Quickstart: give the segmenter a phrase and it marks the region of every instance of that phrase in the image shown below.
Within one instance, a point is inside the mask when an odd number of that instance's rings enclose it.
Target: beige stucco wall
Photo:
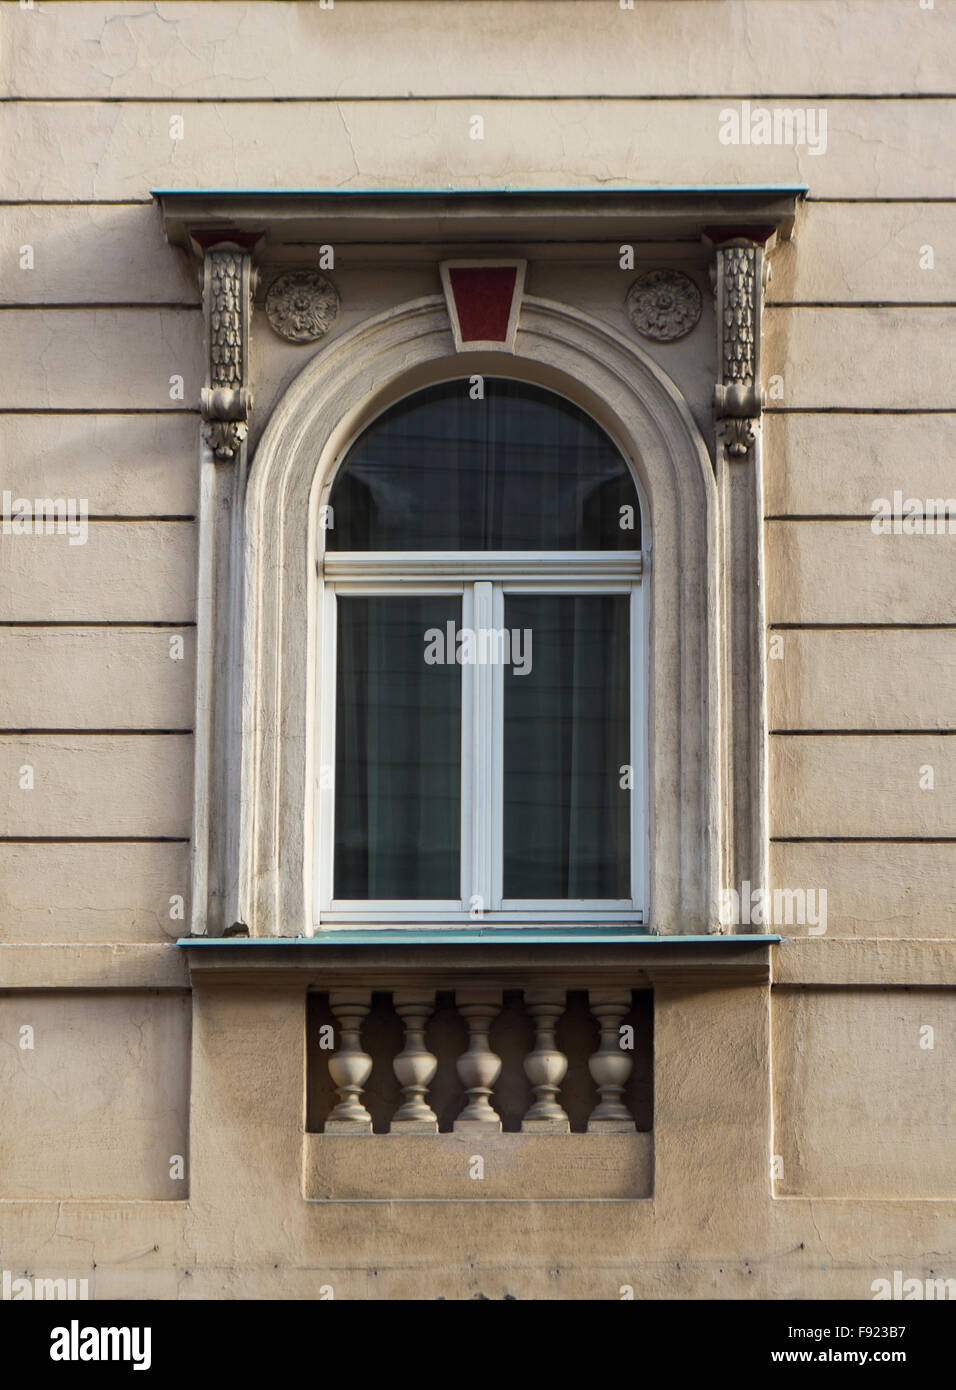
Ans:
[[[328,1283],[339,1297],[609,1297],[629,1283],[638,1297],[868,1297],[875,1277],[956,1273],[952,992],[956,922],[956,536],[874,536],[868,517],[875,497],[952,495],[954,286],[953,9],[901,0],[645,0],[629,13],[609,0],[343,0],[330,11],[306,3],[3,3],[0,192],[0,486],[16,496],[88,498],[90,537],[0,536],[0,1266],[90,1279],[95,1297],[315,1296]],[[656,990],[653,1196],[639,1196],[634,1171],[598,1175],[599,1203],[549,1200],[556,1177],[490,1142],[496,1202],[477,1199],[448,1142],[439,1177],[456,1203],[383,1202],[304,1200],[322,1153],[303,1138],[305,996],[295,984],[189,988],[176,901],[189,893],[199,400],[205,368],[196,270],[165,242],[150,187],[616,186],[771,182],[809,184],[793,241],[775,252],[764,322],[764,379],[781,378],[764,424],[768,639],[781,638],[768,663],[772,882],[828,889],[827,936],[788,926],[774,963],[778,987]],[[827,108],[827,152],[720,144],[719,110],[758,95],[767,103]],[[577,265],[531,262],[527,287],[629,332],[621,301],[631,276],[589,251]],[[435,264],[337,269],[342,334],[375,312],[441,290]],[[648,348],[682,391],[709,440],[714,363],[712,302],[706,292],[704,319],[690,339]],[[311,352],[271,336],[259,305],[253,328],[254,441]],[[688,269],[707,291],[705,260],[683,247],[644,250]],[[468,138],[472,115],[485,117],[485,140]]]

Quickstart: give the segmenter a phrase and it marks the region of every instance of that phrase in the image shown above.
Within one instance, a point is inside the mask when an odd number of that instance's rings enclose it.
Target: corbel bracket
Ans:
[[[761,313],[764,283],[765,245],[775,233],[772,227],[738,228],[705,228],[705,234],[716,248],[712,276],[716,298],[718,376],[713,397],[718,437],[730,459],[745,459],[753,448],[763,404],[760,376]]]
[[[255,243],[247,234],[223,232],[202,234],[195,238],[203,257],[200,273],[207,357],[207,379],[200,396],[204,440],[218,462],[232,462],[236,460],[246,439],[253,400],[248,384],[249,376],[248,364],[252,298],[255,292],[257,277],[251,246]]]

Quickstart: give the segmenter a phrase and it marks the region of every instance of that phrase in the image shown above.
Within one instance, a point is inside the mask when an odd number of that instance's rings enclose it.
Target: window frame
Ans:
[[[420,924],[458,926],[487,924],[624,922],[642,926],[646,915],[648,842],[647,759],[647,610],[643,584],[643,551],[325,552],[319,567],[317,604],[318,640],[316,800],[314,851],[313,929],[329,931]],[[504,597],[509,593],[552,595],[624,594],[629,597],[629,737],[632,777],[629,836],[631,897],[627,899],[504,899],[503,894],[503,713],[504,669],[502,663],[462,664],[461,823],[461,898],[457,900],[342,900],[333,898],[335,773],[336,657],[336,606],[338,595],[385,596],[399,594],[454,594],[462,597],[462,626],[504,628]]]

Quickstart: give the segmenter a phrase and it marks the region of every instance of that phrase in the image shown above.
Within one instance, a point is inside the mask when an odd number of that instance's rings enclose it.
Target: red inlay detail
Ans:
[[[194,230],[191,235],[201,248],[206,249],[222,243],[233,243],[243,248],[250,249],[263,237],[263,232],[249,232],[231,228]]]
[[[449,269],[449,278],[457,312],[462,342],[486,341],[491,342],[503,342],[507,340],[509,322],[516,284],[517,270],[514,266],[458,267]]]
[[[731,240],[744,239],[757,243],[764,244],[777,228],[769,226],[735,226],[703,227],[703,232],[713,244],[719,245]]]

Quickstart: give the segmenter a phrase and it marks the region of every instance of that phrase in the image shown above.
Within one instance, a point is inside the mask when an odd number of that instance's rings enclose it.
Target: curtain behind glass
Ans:
[[[516,674],[514,665],[504,667],[504,898],[554,899],[630,898],[630,791],[621,787],[621,768],[629,764],[629,605],[627,595],[575,596],[510,595],[505,600],[505,627],[531,633],[531,670],[525,675]]]
[[[331,550],[601,550],[640,549],[640,513],[633,481],[618,448],[588,415],[555,393],[507,379],[484,378],[485,399],[471,400],[469,379],[447,382],[420,392],[393,406],[363,434],[349,453],[331,493],[333,525],[325,538]]]
[[[450,596],[345,597],[337,599],[337,646],[334,897],[340,899],[460,899],[461,667],[454,664],[425,664],[426,631],[462,623],[461,598]]]

